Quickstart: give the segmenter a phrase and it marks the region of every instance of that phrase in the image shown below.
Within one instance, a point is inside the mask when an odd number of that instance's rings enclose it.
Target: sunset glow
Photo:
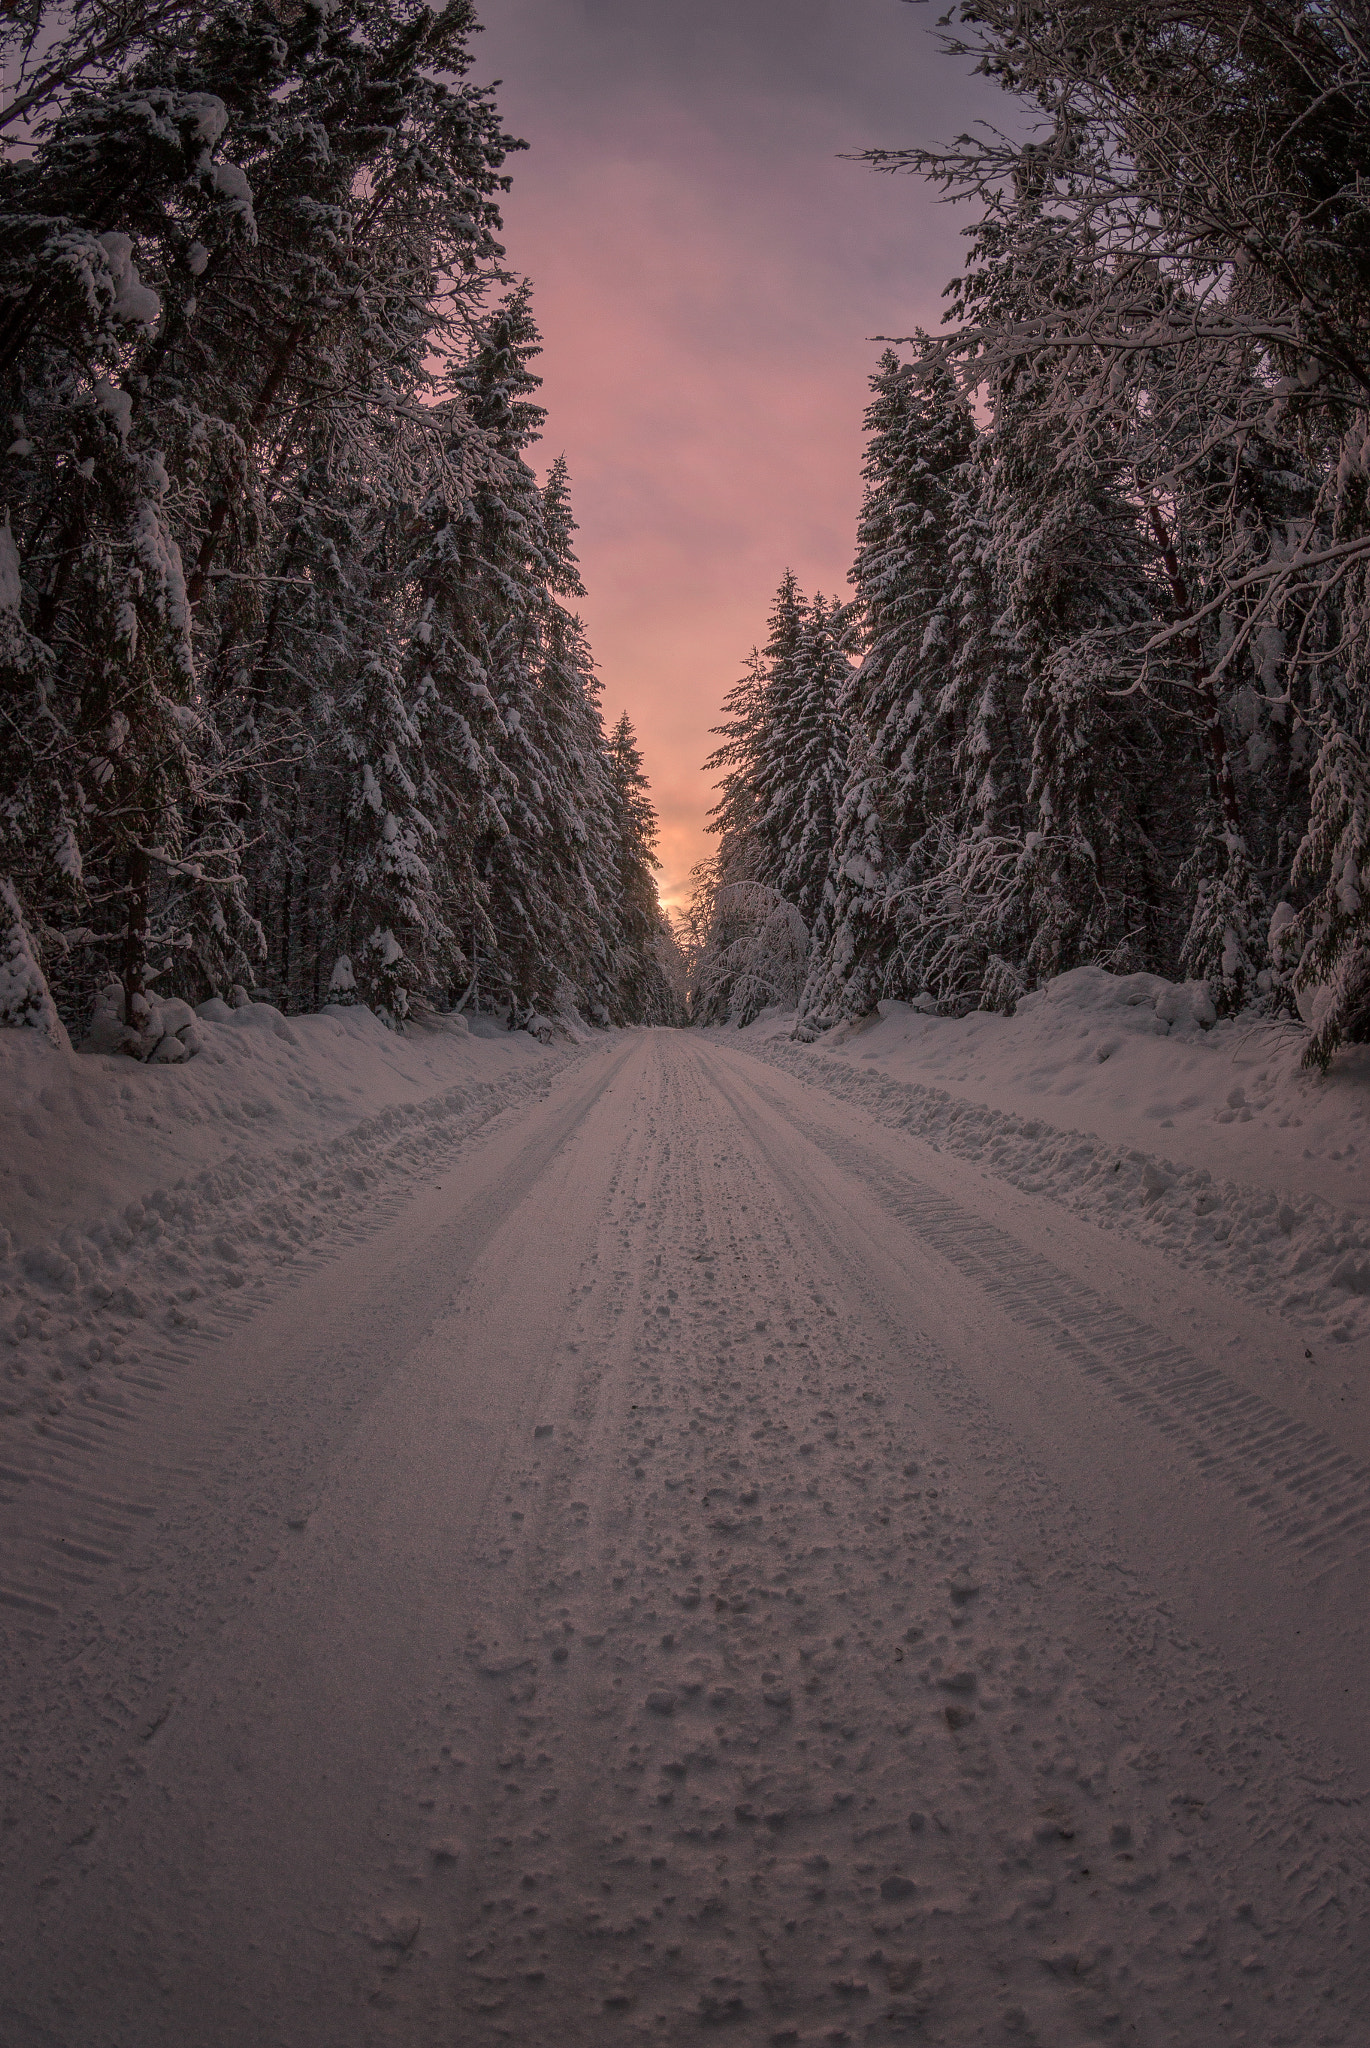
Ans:
[[[564,451],[570,464],[588,623],[611,721],[626,707],[638,730],[661,819],[661,897],[670,906],[688,899],[690,868],[707,850],[709,732],[788,566],[806,591],[844,592],[859,502],[863,411],[880,344],[870,337],[939,325],[941,290],[958,266],[960,218],[912,179],[880,177],[840,153],[951,134],[980,115],[999,116],[1003,98],[938,51],[928,15],[893,0],[759,0],[678,11],[639,0],[487,0],[475,75],[498,80],[507,126],[532,145],[510,161],[515,183],[505,208],[510,263],[533,279],[548,419],[544,458]]]

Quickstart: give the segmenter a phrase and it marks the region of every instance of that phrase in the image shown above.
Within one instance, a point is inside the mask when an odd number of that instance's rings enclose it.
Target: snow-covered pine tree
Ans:
[[[1308,609],[1293,601],[1272,616],[1261,595],[1260,577],[1297,534],[1309,535],[1317,522],[1318,481],[1305,453],[1274,418],[1238,429],[1233,415],[1248,374],[1240,349],[1215,352],[1197,348],[1125,357],[1112,380],[1109,431],[1131,463],[1133,499],[1144,505],[1152,549],[1157,621],[1169,621],[1148,663],[1148,685],[1183,721],[1175,767],[1197,788],[1185,831],[1189,844],[1173,882],[1187,926],[1178,956],[1183,972],[1206,981],[1219,1012],[1235,1011],[1268,984],[1266,935],[1272,903],[1286,890],[1293,856],[1307,817],[1307,733],[1302,716],[1309,678],[1284,660],[1289,640],[1312,647]],[[1194,324],[1200,310],[1173,279],[1156,277],[1156,308]],[[1096,392],[1084,410],[1092,422],[1105,410]],[[1201,377],[1208,402],[1196,408],[1193,389]]]
[[[467,503],[462,560],[461,650],[471,679],[488,694],[498,718],[492,748],[499,764],[477,853],[492,937],[481,981],[486,994],[509,1004],[511,1019],[573,1001],[605,1013],[614,988],[614,906],[601,900],[590,870],[611,871],[611,801],[597,682],[582,626],[560,601],[582,591],[569,541],[572,529],[563,471],[554,473],[546,501],[523,453],[540,429],[544,413],[531,396],[540,381],[528,366],[541,347],[525,287],[511,295],[487,324],[469,361],[452,372],[451,381],[491,452]]]
[[[887,785],[862,727],[852,719],[848,724],[847,772],[835,819],[833,849],[815,919],[805,982],[798,1006],[797,1036],[809,1038],[847,1017],[864,1015],[874,1008],[884,991],[890,936],[886,918],[890,888],[884,818],[891,807]]]
[[[706,769],[719,771],[708,829],[719,838],[716,852],[693,871],[690,1015],[694,1023],[747,1022],[769,1003],[784,1000],[792,981],[796,997],[802,984],[808,934],[797,914],[761,876],[764,853],[758,830],[760,768],[766,741],[771,668],[782,638],[789,652],[797,641],[803,603],[796,580],[787,572],[779,591],[768,649],[750,651],[743,674],[724,697],[722,723],[711,731],[721,743],[706,761]]]
[[[1339,1044],[1370,1041],[1370,812],[1370,744],[1362,697],[1358,713],[1332,724],[1314,765],[1311,820],[1294,868],[1293,882],[1313,890],[1312,899],[1289,932],[1297,962],[1295,982],[1301,1009],[1314,1029],[1304,1062],[1326,1071]]]
[[[769,1006],[795,1007],[804,988],[810,937],[797,909],[771,886],[748,875],[743,867],[724,874],[718,854],[696,866],[689,922],[692,931],[689,1010],[692,1023],[703,1025],[731,1022],[743,1028]]]
[[[949,804],[938,826],[940,850],[925,862],[924,935],[920,964],[922,983],[944,1003],[1010,1010],[1026,984],[1025,966],[1030,940],[1024,893],[1025,822],[1029,743],[1023,718],[1024,663],[988,513],[994,461],[988,437],[978,436],[953,485],[950,518],[951,593],[948,608],[948,676],[938,703],[955,737]]]
[[[38,948],[12,883],[7,880],[0,881],[0,1028],[30,1028],[61,1050],[70,1050],[70,1040],[58,1014],[42,968]]]
[[[887,835],[891,860],[902,870],[948,802],[957,730],[947,722],[942,700],[950,674],[950,606],[954,491],[974,440],[974,422],[943,363],[926,351],[909,363],[887,350],[872,381],[872,401],[867,411],[866,488],[851,579],[864,628],[865,650],[853,692],[853,711],[888,782]]]
[[[794,906],[807,930],[812,928],[823,896],[846,768],[847,730],[840,707],[852,668],[843,644],[848,620],[840,601],[827,602],[820,594],[805,606],[788,576],[778,596],[766,653],[765,719],[755,770],[758,877]]]
[[[1156,701],[1131,690],[1155,615],[1155,594],[1139,509],[1127,494],[1127,450],[1102,432],[1079,438],[1066,391],[1027,343],[989,369],[986,486],[981,502],[990,552],[1024,665],[1023,721],[1030,760],[1020,885],[1030,943],[1024,968],[1033,982],[1092,960],[1120,969],[1171,962],[1177,949],[1170,879],[1181,855],[1174,792],[1157,786],[1151,767],[1172,752],[1173,725]],[[1058,132],[1022,172],[1013,209],[979,224],[970,266],[956,287],[956,310],[986,327],[1024,333],[1041,310],[1088,298],[1094,261],[1087,237],[1072,239],[1044,203],[1056,160],[1070,161],[1072,136]]]
[[[1220,1013],[1237,1010],[1252,993],[1263,966],[1269,909],[1252,862],[1246,826],[1246,808],[1239,793],[1228,729],[1228,708],[1212,673],[1211,638],[1195,624],[1186,638],[1192,718],[1206,774],[1207,796],[1197,807],[1193,848],[1174,877],[1176,889],[1192,908],[1179,956],[1181,969],[1191,978],[1207,980],[1211,997]],[[1193,607],[1185,574],[1162,512],[1153,498],[1147,512],[1176,615],[1182,622],[1192,617]]]
[[[760,687],[755,732],[729,737],[724,746],[744,749],[734,773],[745,785],[751,813],[751,873],[769,888],[777,888],[783,855],[786,801],[793,788],[792,764],[785,759],[784,731],[789,707],[801,695],[800,652],[807,606],[794,574],[787,570],[777,591],[768,621],[768,636],[759,656]],[[731,800],[726,780],[720,789],[723,801]],[[725,749],[720,749],[707,765],[720,763]]]
[[[1326,1071],[1339,1045],[1370,1042],[1370,563],[1359,559],[1334,592],[1334,617],[1322,622],[1332,647],[1317,667],[1304,721],[1319,741],[1311,772],[1311,816],[1292,868],[1292,892],[1304,899],[1297,918],[1286,921],[1277,941],[1278,965],[1290,969],[1300,1011],[1313,1028],[1304,1063]],[[1363,412],[1343,435],[1335,478],[1334,542],[1352,543],[1370,533],[1370,418]]]
[[[618,970],[617,1011],[622,1018],[669,1025],[683,1021],[673,974],[675,940],[659,901],[654,876],[661,866],[657,856],[658,822],[634,729],[625,710],[608,735],[608,757],[617,833]]]
[[[270,132],[250,165],[258,230],[254,269],[243,285],[259,302],[264,351],[252,372],[248,438],[263,457],[245,493],[233,474],[205,484],[206,524],[192,581],[214,650],[212,685],[259,740],[274,726],[272,755],[302,755],[304,765],[250,779],[257,851],[250,868],[272,955],[272,981],[287,1001],[319,1000],[336,954],[345,952],[363,992],[388,1014],[401,1014],[410,991],[444,994],[466,958],[453,932],[472,923],[470,873],[463,903],[446,855],[475,832],[436,768],[439,698],[421,638],[432,534],[468,489],[478,434],[428,408],[435,356],[464,343],[464,326],[498,268],[496,193],[507,147],[489,93],[466,82],[471,10],[451,7],[438,22],[423,10],[362,6],[335,21],[289,103],[291,119]],[[226,547],[248,541],[266,576],[217,579]],[[214,332],[205,359],[216,366],[230,337]]]
[[[400,645],[381,645],[367,651],[340,696],[337,725],[352,759],[345,835],[338,849],[338,877],[333,909],[334,944],[350,961],[358,994],[389,1021],[403,1021],[418,994],[431,998],[449,986],[463,958],[449,922],[453,907],[442,886],[442,812],[426,753],[429,693],[417,689]]]
[[[626,1016],[621,1007],[623,926],[618,881],[619,826],[615,778],[601,708],[602,689],[582,622],[561,600],[585,594],[571,540],[577,526],[570,509],[569,480],[564,457],[553,461],[540,500],[546,581],[539,614],[539,683],[545,751],[558,773],[561,792],[552,814],[551,883],[561,894],[569,942],[559,964],[562,981],[576,1004],[598,1022]]]
[[[711,731],[722,743],[705,762],[706,771],[720,771],[716,784],[719,800],[710,813],[709,830],[719,838],[713,866],[724,887],[732,879],[753,876],[759,856],[756,828],[758,813],[757,777],[765,730],[768,667],[760,649],[752,649],[743,674],[723,698],[724,723]]]
[[[973,420],[940,353],[924,342],[911,362],[886,352],[872,381],[863,505],[853,572],[865,656],[850,688],[849,715],[856,729],[832,869],[802,1013],[816,1022],[869,1009],[880,994],[908,996],[927,991],[956,1006],[985,998],[986,976],[997,977],[989,999],[1002,1000],[1001,980],[1018,978],[1001,954],[1013,947],[1014,832],[1021,826],[1020,674],[981,507],[986,471]]]
[[[1007,380],[1075,470],[1091,467],[1136,510],[1156,510],[1164,535],[1146,518],[1153,636],[1116,685],[1149,695],[1157,740],[1137,750],[1132,786],[1142,788],[1144,758],[1169,800],[1141,825],[1172,882],[1164,914],[1137,927],[1156,967],[1202,971],[1224,1008],[1266,988],[1264,912],[1278,896],[1282,973],[1295,937],[1288,910],[1313,888],[1332,929],[1345,913],[1326,895],[1345,849],[1322,799],[1355,783],[1354,693],[1341,690],[1352,659],[1340,622],[1355,612],[1354,579],[1370,550],[1365,527],[1329,536],[1344,477],[1359,470],[1368,370],[1366,361],[1370,54],[1359,12],[1338,2],[1311,10],[1272,0],[1210,0],[1180,13],[1083,0],[1026,12],[1009,0],[971,0],[956,12],[970,53],[1028,108],[1047,111],[1050,134],[964,136],[949,150],[872,151],[883,167],[917,169],[984,207],[981,247],[997,234],[1022,265],[1024,205],[1036,205],[1040,248],[1052,241],[1076,262],[1048,264],[1025,300],[994,305],[962,292],[957,348],[973,359],[982,381]],[[1033,722],[1041,732],[1064,704],[1097,698],[1067,688],[1037,695]],[[1064,730],[1045,752],[1087,766],[1098,751],[1086,731],[1083,749]],[[1066,913],[1088,878],[1083,872],[1057,890]],[[1319,822],[1293,859],[1310,803]],[[1325,766],[1309,788],[1310,740]],[[1305,1008],[1321,967],[1302,975]],[[1051,920],[1050,888],[1034,904]],[[1290,993],[1277,972],[1272,1002]]]
[[[10,238],[0,359],[8,363],[32,477],[11,522],[30,563],[29,671],[54,633],[89,659],[64,660],[66,784],[87,793],[63,842],[67,869],[82,873],[89,923],[121,947],[130,984],[141,978],[153,934],[198,964],[199,986],[234,962],[232,912],[238,900],[236,806],[244,770],[222,733],[247,734],[264,753],[290,753],[303,732],[299,692],[262,696],[252,643],[281,606],[259,601],[279,586],[281,536],[296,531],[297,482],[322,441],[336,448],[377,414],[403,415],[426,385],[428,353],[459,321],[498,258],[494,196],[506,147],[490,97],[463,82],[472,11],[346,2],[279,13],[221,5],[200,14],[180,44],[154,40],[69,100],[30,158],[8,168],[4,202],[23,230]]]
[[[202,887],[218,850],[195,846],[191,811],[216,810],[213,722],[196,689],[190,618],[163,438],[143,429],[141,364],[151,359],[194,287],[183,253],[213,206],[214,149],[223,126],[220,103],[177,87],[174,56],[160,51],[127,74],[71,93],[29,149],[0,167],[0,369],[14,439],[5,458],[5,498],[19,569],[3,686],[9,707],[4,758],[9,865],[37,919],[67,931],[53,962],[58,995],[76,1012],[92,987],[119,972],[130,1008],[144,984],[153,934],[175,941],[185,936],[157,916],[157,899],[180,870]]]
[[[887,885],[881,990],[904,997],[930,988],[942,1000],[967,999],[955,946],[960,895],[944,886],[943,871],[955,858],[956,833],[947,823],[958,803],[957,750],[967,740],[966,708],[953,685],[958,655],[956,599],[963,594],[953,570],[962,479],[975,444],[975,424],[942,359],[925,344],[907,364],[887,351],[872,384],[864,502],[852,575],[868,644],[854,690],[854,711],[867,737],[870,759],[881,776]],[[944,923],[948,901],[953,907],[951,930]]]

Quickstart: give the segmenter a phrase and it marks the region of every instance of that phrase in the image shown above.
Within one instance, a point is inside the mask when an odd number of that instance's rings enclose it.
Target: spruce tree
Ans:
[[[847,620],[842,606],[816,595],[811,605],[804,606],[788,577],[778,599],[766,654],[767,672],[764,727],[755,767],[757,876],[796,909],[806,929],[812,929],[823,896],[845,771],[847,734],[840,708],[852,666],[842,646]]]
[[[339,8],[215,8],[176,38],[132,41],[99,81],[73,89],[31,155],[4,167],[0,201],[10,223],[1,270],[0,363],[19,428],[10,521],[21,558],[19,621],[8,688],[18,699],[6,769],[24,842],[9,851],[42,915],[85,916],[97,982],[118,956],[131,1000],[150,972],[195,989],[245,964],[252,937],[240,867],[243,784],[253,760],[292,748],[305,706],[259,690],[254,648],[283,577],[280,535],[296,535],[299,484],[314,448],[362,435],[377,412],[411,409],[427,378],[426,357],[497,260],[495,196],[506,143],[489,97],[461,83],[471,11],[354,1]],[[57,642],[65,652],[54,687],[41,685]]]
[[[0,520],[0,868],[13,879],[64,1015],[79,1026],[92,991],[120,971],[130,1011],[150,983],[197,998],[244,979],[293,1009],[345,989],[398,1022],[416,1000],[508,1003],[513,1019],[569,999],[606,1018],[619,1002],[622,943],[615,802],[590,650],[568,600],[579,594],[564,468],[540,491],[525,456],[542,420],[528,363],[537,345],[526,288],[507,291],[498,209],[510,149],[491,91],[468,81],[472,7],[372,0],[79,9],[63,20],[34,3],[23,34],[0,22],[24,119],[44,110],[31,146],[0,168],[0,362],[12,430]]]
[[[696,870],[692,919],[699,936],[692,969],[691,1018],[698,1023],[733,1021],[743,1026],[771,1003],[796,1003],[803,987],[810,933],[796,902],[782,894],[777,881],[787,855],[786,832],[795,822],[792,800],[797,794],[779,735],[784,706],[803,702],[799,660],[807,607],[793,574],[787,571],[773,604],[765,650],[753,650],[743,675],[724,699],[725,720],[713,733],[722,741],[705,766],[722,771],[708,829],[719,837],[718,852]]]
[[[890,851],[901,868],[917,858],[916,849],[947,803],[957,731],[943,699],[950,668],[952,511],[957,482],[974,441],[974,424],[945,367],[933,356],[906,364],[887,350],[872,381],[872,401],[867,413],[866,494],[859,523],[852,579],[864,628],[864,654],[853,691],[853,710],[888,781]]]
[[[608,735],[608,758],[617,835],[618,965],[617,1012],[621,1018],[661,1024],[681,1022],[670,970],[675,942],[659,902],[654,875],[661,868],[657,856],[658,824],[633,726],[625,710]]]
[[[812,932],[812,948],[799,1008],[798,1036],[811,1037],[847,1017],[867,1015],[884,993],[891,932],[886,921],[890,891],[889,864],[885,820],[891,808],[887,784],[862,727],[854,721],[849,726],[847,773],[836,814],[832,852]]]
[[[1127,491],[1126,449],[1104,437],[1082,444],[1043,365],[1027,344],[990,377],[987,480],[982,502],[989,544],[1022,660],[1024,740],[1030,751],[1022,873],[1024,911],[1031,936],[1024,968],[1034,983],[1090,960],[1124,971],[1172,955],[1175,939],[1167,862],[1171,804],[1140,769],[1166,750],[1165,716],[1153,701],[1129,690],[1156,617],[1149,542]],[[1049,149],[1021,180],[1014,209],[1005,220],[985,220],[975,238],[971,265],[958,287],[957,310],[982,321],[1027,324],[1045,306],[1085,301],[1093,278],[1091,249],[1062,231],[1047,206]]]

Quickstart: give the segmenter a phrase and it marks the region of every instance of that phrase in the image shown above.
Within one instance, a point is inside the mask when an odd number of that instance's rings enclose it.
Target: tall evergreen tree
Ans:
[[[130,1013],[149,984],[198,997],[255,973],[290,1008],[358,994],[398,1022],[416,998],[508,1003],[513,1017],[569,999],[607,1017],[619,1000],[621,939],[615,802],[591,656],[568,600],[580,594],[564,466],[539,490],[526,456],[543,420],[529,363],[538,348],[526,288],[507,289],[497,208],[510,149],[491,93],[468,80],[472,8],[461,0],[434,12],[419,0],[213,0],[205,7],[47,9],[37,0],[0,24],[33,145],[0,167],[0,362],[12,432],[0,509],[0,853],[67,1020],[78,1025],[93,989],[120,972]]]
[[[838,709],[852,667],[842,645],[846,621],[841,603],[828,604],[819,594],[805,607],[787,576],[774,612],[772,636],[766,651],[767,673],[764,722],[755,770],[758,876],[796,909],[806,928],[812,928],[823,895],[845,770],[846,730]]]
[[[580,623],[560,605],[558,594],[581,593],[572,555],[563,478],[553,478],[551,527],[543,496],[524,453],[542,424],[543,412],[532,397],[540,381],[529,366],[541,347],[525,288],[520,288],[502,306],[482,334],[481,346],[452,380],[497,457],[471,496],[466,569],[467,660],[497,710],[499,779],[493,788],[490,822],[478,849],[493,941],[489,978],[519,1014],[558,1004],[564,992],[602,995],[612,977],[606,958],[608,936],[585,860],[595,829],[603,837],[606,795],[596,683]]]
[[[846,1017],[868,1014],[884,993],[891,932],[886,920],[890,895],[890,860],[885,821],[889,806],[888,790],[862,726],[854,719],[849,726],[847,773],[836,815],[832,853],[812,933],[812,947],[800,1001],[800,1036],[813,1036]]]
[[[887,833],[892,857],[901,867],[908,863],[947,803],[957,731],[945,700],[951,632],[953,505],[957,483],[975,437],[973,421],[944,366],[929,358],[905,364],[887,350],[872,381],[872,402],[867,412],[866,494],[860,518],[852,579],[864,627],[865,648],[852,706],[887,782]]]
[[[241,894],[233,816],[243,764],[223,735],[255,736],[263,753],[290,740],[295,707],[252,700],[253,593],[270,592],[280,572],[276,533],[296,502],[303,455],[362,432],[373,415],[412,405],[426,378],[425,358],[452,320],[433,288],[445,278],[452,308],[479,291],[498,254],[494,200],[506,144],[489,97],[461,82],[472,11],[349,0],[339,8],[216,7],[180,41],[133,45],[126,68],[72,92],[31,155],[4,166],[0,202],[12,222],[1,272],[0,364],[26,451],[10,505],[21,558],[21,619],[32,664],[11,686],[29,692],[51,646],[63,645],[60,681],[47,697],[47,818],[14,854],[32,897],[63,901],[40,850],[58,832],[96,943],[118,947],[130,1001],[150,969],[174,972],[178,952],[212,972]],[[35,734],[45,714],[24,704],[12,730]],[[21,738],[6,778],[31,783]]]
[[[691,1015],[695,1021],[733,1020],[743,1025],[771,1003],[796,1003],[803,986],[810,931],[799,898],[816,914],[822,897],[828,850],[813,829],[818,822],[829,845],[844,751],[834,722],[838,682],[831,614],[821,603],[811,612],[792,573],[786,573],[773,604],[766,647],[751,654],[744,675],[724,700],[725,722],[714,731],[722,742],[706,765],[721,772],[710,828],[719,838],[718,853],[697,870],[693,918],[701,939],[695,950]],[[815,662],[811,680],[806,664],[806,649]]]
[[[1021,668],[983,510],[986,465],[974,422],[942,360],[926,345],[911,363],[887,351],[872,381],[866,485],[852,578],[864,655],[846,700],[852,732],[850,770],[803,1012],[814,1023],[868,1010],[881,994],[909,996],[929,990],[949,1002],[981,996],[992,963],[1011,947],[1012,872],[1022,848]]]
[[[1337,0],[1310,10],[1283,0],[1204,0],[1186,11],[1086,0],[1026,12],[1009,0],[967,0],[951,43],[1051,123],[1049,134],[964,136],[951,150],[873,151],[881,165],[919,170],[982,206],[978,248],[1010,250],[1021,282],[1025,254],[1049,255],[1016,303],[979,297],[974,276],[953,305],[963,321],[950,347],[984,385],[1004,387],[1040,445],[1038,476],[1097,476],[1145,526],[1152,633],[1142,648],[1112,598],[1101,608],[1112,649],[1134,643],[1114,690],[1150,696],[1148,716],[1079,726],[1080,671],[1045,690],[1039,708],[1057,730],[1037,759],[1036,796],[1060,808],[1050,758],[1092,764],[1113,745],[1163,763],[1174,803],[1123,819],[1111,846],[1082,818],[1080,842],[1107,851],[1113,904],[1136,903],[1135,930],[1158,961],[1204,975],[1219,1005],[1290,1000],[1293,980],[1327,1020],[1308,1047],[1315,1063],[1364,1022],[1350,989],[1370,974],[1364,936],[1338,907],[1344,841],[1326,829],[1327,773],[1354,816],[1370,796],[1356,764],[1358,585],[1370,538],[1356,501],[1370,376],[1366,350],[1370,56],[1360,11]],[[1043,960],[1098,936],[1070,919],[1084,876],[1061,871],[1037,892],[1033,914],[1054,934]],[[1278,896],[1292,905],[1278,959],[1265,967],[1265,913]],[[1113,515],[1106,525],[1124,545],[1115,595],[1136,583],[1133,542]],[[1344,934],[1335,971],[1313,928]],[[1138,770],[1107,779],[1141,787]]]

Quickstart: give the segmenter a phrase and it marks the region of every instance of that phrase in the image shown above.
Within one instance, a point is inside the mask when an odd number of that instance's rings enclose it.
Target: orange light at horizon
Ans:
[[[747,11],[699,0],[688,31],[675,11],[651,12],[637,0],[486,0],[476,75],[503,79],[498,99],[508,127],[532,145],[508,163],[514,185],[504,207],[510,265],[532,279],[548,420],[541,463],[567,455],[586,598],[580,605],[603,682],[608,722],[626,708],[637,732],[660,821],[660,899],[670,907],[689,901],[689,870],[713,846],[704,826],[714,796],[704,768],[723,697],[741,673],[787,567],[808,593],[844,594],[861,492],[862,419],[882,334],[938,326],[941,288],[958,266],[957,223],[918,182],[880,177],[839,155],[880,143],[933,139],[999,96],[946,61],[900,0],[754,0]]]

